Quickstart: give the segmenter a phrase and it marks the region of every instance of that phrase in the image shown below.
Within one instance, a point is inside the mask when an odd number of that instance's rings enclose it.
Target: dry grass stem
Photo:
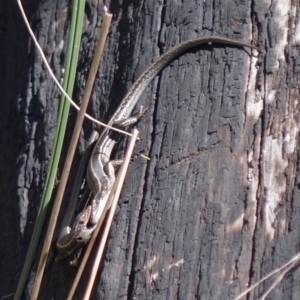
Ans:
[[[46,58],[44,53],[37,40],[30,26],[20,0],[17,0],[22,16],[30,34],[36,46],[39,51],[42,58],[45,64],[45,65],[54,81],[60,90],[75,109],[79,111],[80,107],[75,103],[65,91],[56,78]],[[122,133],[126,135],[131,136],[131,134],[127,132],[111,126],[105,124],[85,113],[84,116],[95,123],[118,132]]]
[[[123,163],[119,171],[111,192],[109,197],[107,201],[107,204],[111,202],[113,197],[113,202],[109,212],[108,221],[103,234],[93,266],[87,288],[83,299],[89,299],[91,291],[97,272],[100,263],[107,238],[118,201],[125,177],[130,160],[136,140],[138,136],[138,130],[134,129],[133,134],[131,138],[130,143],[126,152]],[[67,300],[71,300],[73,297],[86,264],[96,239],[98,235],[105,216],[105,214],[101,216],[101,217],[97,225],[97,227],[90,240],[84,256],[81,263],[70,291]]]
[[[41,255],[31,295],[31,300],[35,300],[37,299],[42,279],[48,256],[54,232],[64,193],[74,156],[83,122],[85,113],[92,90],[95,78],[102,54],[104,45],[111,21],[113,15],[109,14],[105,14],[102,26],[100,32],[100,36],[96,48],[86,87],[84,93],[81,108],[78,115],[67,155],[58,189],[54,203],[52,212]]]
[[[289,268],[282,274],[284,275],[294,266],[299,259],[300,257],[300,253],[299,253],[292,258],[292,259],[282,266],[276,269],[268,274],[256,283],[244,291],[235,298],[235,300],[239,300],[240,299],[247,294],[256,287],[264,281],[273,275],[281,271],[287,267],[289,266]],[[282,278],[279,277],[279,282]],[[289,265],[293,264],[292,265],[292,266]],[[275,282],[276,284],[277,280]]]

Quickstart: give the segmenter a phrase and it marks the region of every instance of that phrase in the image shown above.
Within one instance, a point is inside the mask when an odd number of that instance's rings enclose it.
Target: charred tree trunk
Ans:
[[[138,106],[154,103],[138,125],[141,139],[136,146],[136,153],[142,152],[151,157],[150,163],[138,156],[130,166],[107,247],[106,254],[92,299],[234,299],[239,293],[271,271],[281,266],[299,252],[300,208],[298,168],[299,160],[299,73],[298,66],[299,48],[297,39],[299,3],[248,1],[197,1],[125,1],[105,3],[114,17],[102,64],[96,81],[89,113],[104,121],[108,120],[134,81],[155,58],[176,44],[193,37],[215,35],[231,38],[260,46],[264,52],[253,56],[249,50],[219,45],[207,45],[192,50],[176,59],[156,77],[142,96]],[[16,4],[12,1],[0,1],[1,16],[1,103],[1,203],[0,298],[14,292],[23,264],[36,216],[54,136],[59,94],[28,35]],[[33,28],[57,76],[61,77],[69,27],[71,2],[54,0],[50,1],[31,0],[24,4]],[[76,88],[73,99],[81,98],[102,18],[101,3],[93,0],[87,3]],[[39,299],[65,299],[77,270],[52,262],[45,275]],[[271,292],[268,299],[298,299],[300,293],[299,268],[294,268]],[[254,290],[247,299],[258,299],[271,285],[276,275]],[[92,124],[85,122],[81,145],[91,132]],[[65,149],[68,143],[76,112],[72,109]],[[71,183],[78,164],[78,156],[71,175]],[[82,284],[76,298],[81,299]]]

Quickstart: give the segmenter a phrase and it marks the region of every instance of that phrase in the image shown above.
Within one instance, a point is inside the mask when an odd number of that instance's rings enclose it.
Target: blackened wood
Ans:
[[[135,159],[129,170],[103,263],[92,299],[232,299],[250,285],[297,254],[299,241],[299,147],[298,136],[299,84],[297,27],[298,11],[296,4],[267,6],[266,2],[256,1],[199,2],[153,1],[128,1],[106,3],[114,18],[102,65],[99,71],[89,112],[102,120],[108,120],[134,81],[153,60],[166,50],[180,42],[194,37],[214,34],[260,45],[265,52],[256,57],[246,49],[238,49],[221,45],[209,45],[192,50],[178,58],[157,77],[145,92],[138,106],[153,102],[150,110],[138,125],[142,137],[135,151],[148,154],[151,158],[150,163],[139,157]],[[32,231],[48,163],[55,128],[58,93],[28,36],[14,2],[1,1],[0,8],[5,17],[1,22],[3,45],[1,49],[1,130],[1,196],[2,244],[0,251],[1,262],[0,297],[12,293],[16,286]],[[63,1],[36,1],[27,1],[25,6],[33,27],[58,77],[64,65],[65,44],[67,40],[71,4]],[[74,97],[80,100],[84,86],[101,20],[100,2],[94,0],[87,3],[76,89]],[[53,263],[47,270],[40,295],[41,299],[65,299],[77,271]],[[299,299],[299,270],[295,267],[273,290],[268,299]],[[269,288],[275,278],[271,278],[252,293],[249,299],[258,298]],[[86,121],[84,132],[85,139],[91,130],[92,125]],[[68,137],[76,113],[72,109]],[[76,297],[81,298],[82,284]],[[123,152],[121,142],[117,156]],[[71,176],[76,172],[76,164]]]

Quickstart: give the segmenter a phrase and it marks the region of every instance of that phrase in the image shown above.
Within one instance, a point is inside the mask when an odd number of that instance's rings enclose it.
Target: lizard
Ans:
[[[112,150],[115,144],[115,140],[111,138],[111,130],[105,128],[97,141],[89,161],[87,169],[87,177],[88,185],[93,195],[92,202],[77,217],[71,230],[69,226],[68,234],[61,232],[59,242],[60,246],[58,250],[68,256],[75,253],[83,244],[87,243],[99,220],[102,222],[104,218],[103,216],[109,207],[106,202],[115,179],[114,170],[114,163],[110,159]],[[240,47],[247,47],[260,51],[260,48],[253,45],[227,38],[215,36],[209,36],[207,37],[201,37],[185,41],[175,46],[168,50],[160,56],[152,63],[148,67],[138,78],[133,84],[123,99],[108,123],[109,126],[125,127],[134,123],[143,115],[146,110],[141,110],[137,115],[130,117],[132,112],[138,101],[141,95],[148,85],[160,71],[164,69],[170,62],[184,52],[194,47],[207,43],[217,43],[230,45]],[[77,199],[71,199],[71,201],[77,201]]]
[[[113,148],[117,140],[111,136],[111,132],[106,135],[102,135],[102,138],[99,138],[95,145],[89,161],[86,174],[88,186],[92,192],[93,198],[91,205],[86,206],[83,210],[76,218],[72,227],[66,226],[66,220],[70,220],[71,211],[67,211],[67,217],[64,219],[62,229],[56,243],[57,248],[60,253],[60,255],[56,257],[56,261],[61,261],[74,254],[74,259],[70,261],[70,265],[77,265],[77,260],[80,255],[81,248],[90,238],[104,212],[105,208],[108,209],[110,205],[106,206],[109,195],[115,180],[115,167],[121,164],[123,160],[110,160],[110,156]],[[83,171],[85,167],[84,163],[86,159],[86,154],[85,152],[78,173],[82,176],[76,176],[71,198],[71,203],[68,208],[74,213],[76,204],[75,195],[82,180]],[[144,114],[144,110],[142,110],[138,115]]]
[[[85,244],[89,239],[96,226],[96,222],[88,228],[88,222],[91,216],[92,208],[90,205],[84,208],[82,212],[77,215],[72,228],[68,225],[72,222],[72,218],[76,210],[76,205],[79,206],[75,201],[70,201],[68,207],[67,212],[63,220],[62,227],[56,243],[56,246],[60,254],[56,259],[56,261],[61,261],[72,254],[76,252],[78,248]],[[95,164],[101,165],[101,171],[104,170],[101,175],[102,181],[98,183],[102,186],[101,192],[102,202],[105,201],[104,198],[109,196],[108,192],[111,188],[114,182],[114,171],[113,162],[108,161],[110,154],[116,142],[115,140],[109,137],[109,135],[105,136],[100,145],[94,145],[96,136],[94,131],[88,144],[89,144],[82,157],[73,188],[71,196],[71,199],[78,199],[79,191],[85,173],[89,173],[87,169],[89,158],[93,152],[94,156]],[[70,264],[76,264],[77,257],[77,253],[74,260]],[[92,190],[96,194],[97,187]],[[82,197],[79,201],[82,202]]]

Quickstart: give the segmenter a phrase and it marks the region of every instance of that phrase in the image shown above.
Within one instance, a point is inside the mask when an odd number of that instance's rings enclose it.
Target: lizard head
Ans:
[[[79,244],[83,244],[87,243],[90,239],[91,235],[95,229],[96,225],[91,226],[87,226],[90,218],[92,207],[89,205],[78,215],[75,221],[72,229],[72,233],[73,237]]]

